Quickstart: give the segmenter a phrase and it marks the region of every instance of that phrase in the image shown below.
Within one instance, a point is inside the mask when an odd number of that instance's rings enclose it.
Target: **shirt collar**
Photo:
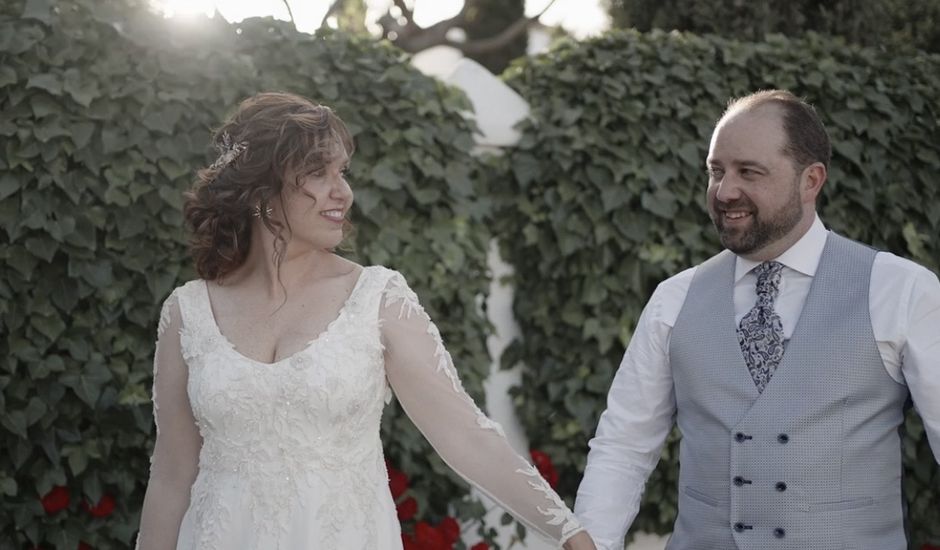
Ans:
[[[791,269],[811,277],[815,275],[829,233],[817,214],[811,227],[797,242],[774,260]],[[735,283],[739,282],[743,277],[762,262],[751,260],[738,256],[736,260],[735,277]]]

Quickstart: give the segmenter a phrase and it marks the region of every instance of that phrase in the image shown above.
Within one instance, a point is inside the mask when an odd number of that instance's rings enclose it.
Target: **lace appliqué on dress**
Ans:
[[[381,548],[378,528],[391,529],[376,519],[383,509],[395,510],[387,488],[379,431],[385,385],[377,318],[362,311],[377,311],[382,289],[367,270],[334,321],[305,348],[289,358],[273,364],[263,364],[241,356],[216,327],[204,280],[188,284],[180,294],[183,320],[180,345],[189,370],[188,391],[203,444],[199,460],[199,473],[191,492],[189,529],[185,533],[186,548],[218,549],[231,547],[233,532],[250,532],[251,539],[238,539],[236,548],[291,549],[292,531],[312,527],[322,548]]]
[[[437,327],[430,319],[420,302],[415,292],[409,287],[401,274],[395,273],[386,286],[384,308],[399,307],[398,319],[409,319],[416,314],[428,323],[427,332],[433,339],[436,345],[434,356],[436,360],[436,372],[442,373],[449,379],[455,393],[463,397],[476,408],[476,422],[482,428],[494,431],[505,438],[505,434],[501,425],[487,417],[473,402],[465,392],[453,362],[452,357],[444,345],[443,339]]]
[[[531,478],[528,485],[541,493],[554,505],[546,508],[539,507],[539,512],[549,518],[546,523],[550,525],[562,525],[562,539],[566,539],[581,529],[581,525],[559,496],[553,491],[538,471],[535,466],[527,465],[527,467],[518,469],[515,471]]]
[[[396,273],[390,278],[385,290],[384,307],[389,309],[393,316],[397,312],[399,319],[408,320],[417,315],[421,323],[410,323],[417,331],[426,322],[426,331],[434,348],[428,367],[436,374],[443,374],[447,381],[437,388],[451,389],[455,395],[470,407],[476,423],[481,428],[492,431],[505,442],[505,452],[513,455],[500,455],[503,460],[518,460],[519,465],[508,471],[525,476],[511,491],[518,491],[514,495],[500,494],[500,490],[506,488],[506,484],[496,486],[479,484],[472,478],[464,477],[495,501],[514,514],[518,519],[544,536],[563,542],[583,529],[574,515],[538,472],[536,468],[514,453],[509,446],[501,426],[483,414],[463,388],[451,356],[445,347],[440,333],[421,305],[418,298],[400,274]],[[527,501],[523,507],[514,509],[504,504],[524,493],[523,487],[533,490],[531,494],[522,499]],[[447,463],[453,467],[447,456],[442,456]],[[459,468],[454,469],[463,475]]]

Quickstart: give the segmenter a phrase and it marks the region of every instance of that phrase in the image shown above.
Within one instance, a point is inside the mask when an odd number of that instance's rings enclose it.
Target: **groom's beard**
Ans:
[[[738,255],[750,254],[784,237],[798,224],[802,217],[802,207],[799,194],[798,185],[793,185],[793,190],[787,202],[774,213],[762,214],[750,199],[745,197],[729,202],[720,202],[716,200],[710,215],[719,235],[720,241],[724,247]],[[741,228],[725,226],[722,220],[721,212],[728,209],[745,210],[752,213],[750,226]]]

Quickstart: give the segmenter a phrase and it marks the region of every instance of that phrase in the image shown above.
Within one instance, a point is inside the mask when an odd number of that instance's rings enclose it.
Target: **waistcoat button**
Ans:
[[[787,484],[784,482],[777,482],[775,486],[776,490],[780,492],[786,491],[787,489]]]
[[[734,485],[739,487],[744,485],[744,479],[740,476],[734,476],[733,481]]]
[[[786,533],[784,529],[779,527],[774,529],[773,533],[776,538],[780,539],[784,538]]]
[[[735,523],[733,527],[735,531],[739,533],[744,531],[744,524],[739,522]]]
[[[740,443],[741,442],[745,441],[746,437],[744,433],[740,432],[737,432],[734,437],[736,441]]]
[[[778,435],[777,439],[779,443],[784,444],[788,443],[789,441],[789,437],[786,433],[782,433]]]

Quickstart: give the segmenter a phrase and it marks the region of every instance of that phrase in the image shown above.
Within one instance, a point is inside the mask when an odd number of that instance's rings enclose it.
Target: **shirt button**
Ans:
[[[787,489],[787,484],[784,482],[777,482],[775,486],[776,490],[780,492],[786,491]]]
[[[784,529],[779,527],[774,529],[773,533],[776,538],[780,539],[784,538],[786,534]]]
[[[785,444],[789,442],[789,437],[786,433],[782,433],[778,435],[777,439],[780,444]]]

